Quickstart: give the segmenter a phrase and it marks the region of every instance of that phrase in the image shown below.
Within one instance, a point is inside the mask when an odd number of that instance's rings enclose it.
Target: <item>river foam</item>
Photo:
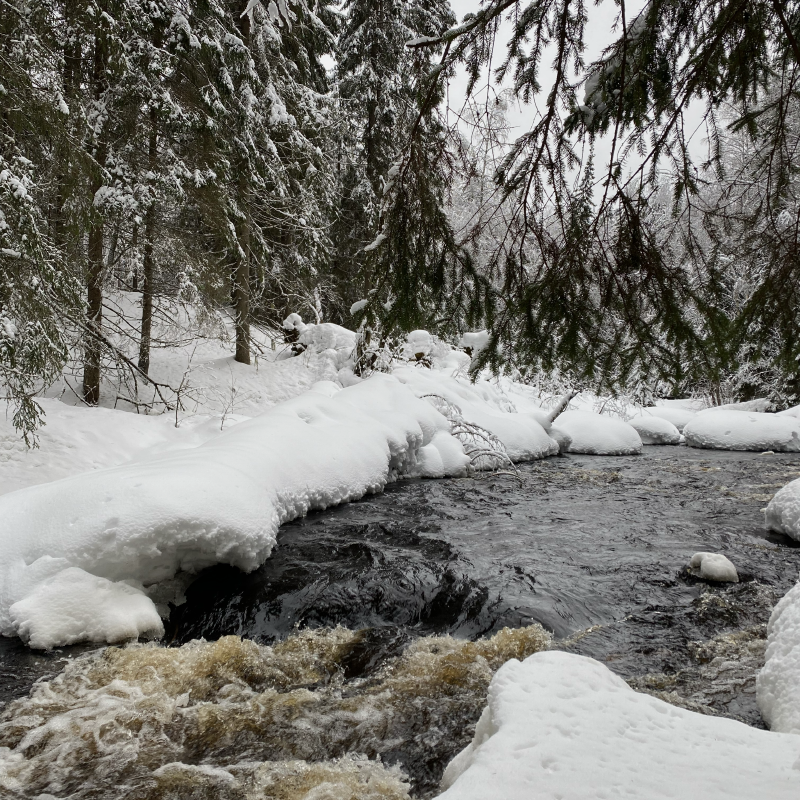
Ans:
[[[397,657],[372,674],[345,680],[342,665],[365,634],[341,628],[302,631],[271,647],[230,635],[215,642],[194,641],[175,649],[146,643],[107,649],[74,659],[55,679],[36,684],[28,697],[9,703],[0,716],[0,787],[15,797],[134,798],[141,800],[199,797],[245,800],[252,798],[396,798],[433,795],[445,764],[469,739],[486,700],[486,692],[494,672],[511,657],[521,659],[550,646],[550,636],[538,624],[516,630],[504,629],[490,638],[472,642],[446,636],[417,638]]]

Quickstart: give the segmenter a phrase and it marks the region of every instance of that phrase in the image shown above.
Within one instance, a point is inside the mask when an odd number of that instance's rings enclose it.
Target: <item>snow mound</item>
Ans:
[[[313,352],[322,353],[326,351],[334,351],[342,362],[346,361],[351,355],[356,343],[356,333],[333,323],[321,323],[319,324],[306,324],[299,333],[298,342]]]
[[[800,405],[798,405],[778,412],[778,415],[783,416],[788,416],[800,419]]]
[[[800,448],[800,421],[788,417],[765,413],[714,409],[697,414],[685,427],[683,433],[689,446],[708,449],[799,452]]]
[[[458,345],[468,351],[471,355],[475,356],[487,346],[489,342],[489,333],[485,330],[477,332],[467,332],[462,335]]]
[[[778,602],[772,613],[767,627],[768,637],[765,666],[758,675],[756,687],[758,706],[765,721],[774,732],[800,734],[800,582]]]
[[[681,432],[687,423],[694,419],[697,413],[692,410],[684,408],[671,406],[670,407],[660,406],[642,408],[642,416],[647,415],[667,420],[671,423]]]
[[[775,405],[768,398],[757,398],[752,400],[739,402],[728,403],[701,410],[700,413],[705,413],[709,411],[720,410],[733,410],[759,412],[771,412],[775,411]]]
[[[642,453],[642,441],[636,430],[630,425],[620,419],[584,411],[570,411],[562,412],[553,423],[571,439],[568,452],[604,455],[628,455]]]
[[[93,578],[114,582],[132,580],[147,585],[170,579],[178,571],[194,572],[219,562],[250,571],[270,555],[279,525],[310,511],[349,501],[382,489],[389,480],[400,475],[465,475],[470,461],[451,434],[447,419],[391,376],[377,375],[327,397],[326,384],[223,432],[198,447],[169,452],[123,466],[86,473],[0,496],[0,633],[24,636],[47,647],[97,637],[119,639],[117,623],[106,620],[106,610],[96,599],[104,595],[115,609],[130,604],[132,628],[143,634],[153,631],[155,607],[144,593],[118,583],[97,583]],[[67,603],[60,607],[56,591],[44,585],[72,585]],[[74,611],[82,605],[87,613],[77,622]],[[40,627],[49,614],[47,630]]]
[[[666,419],[657,416],[647,415],[645,416],[636,416],[628,420],[628,424],[636,430],[644,445],[673,445],[681,443],[683,439],[680,432],[674,424]]]
[[[33,648],[44,649],[86,641],[120,642],[142,636],[161,637],[164,632],[163,624],[151,600],[141,590],[122,582],[114,582],[90,574],[75,566],[58,570],[48,581],[35,584],[31,592],[10,607],[9,617],[19,636]],[[50,559],[59,566],[57,559]]]
[[[796,479],[779,490],[768,504],[766,511],[766,525],[769,530],[774,530],[789,536],[794,539],[800,541],[800,479]]]
[[[537,415],[530,413],[517,413],[513,404],[494,387],[484,381],[472,384],[465,380],[452,377],[441,371],[399,366],[392,372],[393,376],[407,386],[419,397],[431,396],[440,397],[458,408],[464,419],[494,434],[504,446],[508,455],[514,462],[531,460],[559,454],[559,445],[544,429]]]
[[[733,564],[725,555],[706,552],[698,552],[692,556],[689,566],[691,573],[703,579],[720,582],[739,582],[738,572]]]
[[[444,775],[440,800],[531,800],[599,800],[603,798],[634,798],[652,800],[681,797],[714,800],[764,798],[787,800],[800,796],[797,737],[758,730],[729,719],[696,714],[635,691],[598,661],[576,655],[553,651],[538,653],[521,662],[513,659],[502,666],[491,682],[487,706],[476,728],[473,742],[452,761]]]

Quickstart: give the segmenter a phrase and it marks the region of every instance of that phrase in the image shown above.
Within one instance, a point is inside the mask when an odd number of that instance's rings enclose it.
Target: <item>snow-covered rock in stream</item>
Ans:
[[[651,696],[635,692],[619,677],[594,659],[551,650],[534,654],[522,662],[513,659],[502,666],[490,684],[487,706],[476,728],[473,742],[452,761],[445,772],[439,800],[532,800],[599,800],[604,797],[660,800],[670,798],[702,798],[706,800],[750,800],[761,797],[777,800],[793,800],[800,795],[799,741],[797,737],[760,730],[727,718],[707,716],[675,707]]]
[[[395,475],[438,474],[465,475],[470,461],[451,434],[447,419],[391,376],[377,375],[330,397],[328,391],[310,391],[239,424],[196,447],[169,452],[115,468],[103,469],[16,491],[0,497],[0,633],[23,636],[33,644],[57,645],[78,640],[76,631],[86,630],[85,638],[114,641],[120,638],[119,616],[101,607],[98,597],[112,598],[115,610],[130,606],[130,634],[154,632],[154,606],[145,594],[121,580],[152,584],[169,578],[180,570],[193,572],[219,562],[252,571],[270,555],[279,525],[313,510],[349,501],[379,490]],[[46,589],[53,582],[71,584],[69,592]]]
[[[758,676],[756,685],[758,706],[765,721],[773,732],[800,734],[800,582],[778,602],[771,615],[767,630],[768,636],[765,665]]]
[[[739,582],[738,573],[733,563],[725,556],[721,554],[705,552],[697,552],[692,557],[689,564],[689,571],[696,576],[706,580],[721,582]]]
[[[766,508],[766,522],[767,528],[787,535],[796,540],[800,541],[800,479],[796,479],[780,489],[774,496]]]
[[[683,433],[689,446],[709,449],[796,452],[800,451],[800,420],[774,414],[728,410],[709,409],[696,415],[684,428]]]
[[[686,424],[695,418],[697,412],[689,409],[672,406],[654,406],[643,408],[640,414],[665,419],[677,428],[679,432],[682,432]]]
[[[636,430],[629,424],[617,418],[584,411],[569,410],[564,412],[557,417],[554,424],[570,438],[569,452],[602,455],[626,455],[642,453],[642,441]]]
[[[671,445],[680,444],[683,440],[681,433],[674,424],[661,417],[645,414],[628,419],[628,423],[637,431],[644,445]]]

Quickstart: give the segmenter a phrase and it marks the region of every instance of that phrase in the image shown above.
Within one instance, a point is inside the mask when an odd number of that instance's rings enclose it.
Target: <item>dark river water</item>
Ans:
[[[800,568],[800,549],[792,539],[765,531],[762,509],[777,489],[800,474],[800,456],[708,451],[677,447],[649,447],[638,457],[567,456],[520,466],[519,477],[486,475],[460,480],[404,482],[356,503],[313,515],[283,527],[272,559],[248,576],[226,566],[208,570],[187,590],[187,603],[175,610],[167,627],[170,644],[234,633],[268,644],[297,628],[340,625],[370,629],[352,671],[367,670],[415,636],[441,632],[472,639],[538,621],[561,640],[591,627],[595,630],[564,647],[602,660],[625,678],[650,673],[673,674],[695,661],[690,643],[767,622],[771,607],[796,582]],[[738,567],[740,584],[715,585],[690,577],[685,567],[695,551],[723,552]],[[737,710],[749,723],[759,722],[753,702]]]
[[[719,629],[765,621],[763,603],[754,600],[752,581],[779,598],[796,582],[800,568],[800,543],[765,530],[762,510],[776,490],[800,474],[800,456],[700,450],[667,446],[646,448],[642,456],[614,457],[572,455],[519,465],[519,476],[478,474],[475,478],[409,481],[390,485],[383,494],[309,516],[282,527],[273,556],[250,575],[224,565],[204,571],[187,590],[187,603],[175,609],[167,625],[166,643],[175,644],[201,637],[212,639],[234,633],[268,644],[300,627],[341,626],[371,629],[376,653],[416,635],[444,633],[473,638],[538,621],[559,639],[596,625],[604,626],[572,649],[608,661],[623,676],[676,667],[681,654],[680,640],[707,638]],[[44,671],[65,652],[31,654],[15,640],[0,639],[0,677],[5,697],[18,695],[32,675]],[[694,551],[722,552],[736,564],[742,583],[717,587],[687,575],[685,568]],[[743,608],[731,608],[716,621],[694,613],[698,598],[709,591],[733,601],[741,595]],[[64,648],[71,654],[88,648]]]

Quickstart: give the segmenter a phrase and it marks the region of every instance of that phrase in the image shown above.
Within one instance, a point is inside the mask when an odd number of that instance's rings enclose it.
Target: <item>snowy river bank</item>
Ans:
[[[490,672],[510,656],[522,657],[547,645],[534,622],[552,631],[555,648],[594,657],[638,688],[687,706],[761,725],[754,694],[755,672],[763,665],[764,627],[772,606],[794,585],[800,566],[800,548],[785,536],[765,533],[762,508],[777,489],[800,474],[799,456],[660,447],[634,457],[566,456],[520,466],[520,475],[403,482],[359,502],[315,514],[282,527],[274,554],[261,568],[247,575],[223,565],[206,570],[186,591],[187,602],[172,612],[165,639],[175,646],[201,636],[211,640],[233,633],[267,644],[283,640],[282,651],[244,652],[230,639],[225,660],[244,683],[272,682],[271,701],[236,698],[209,688],[198,711],[191,692],[220,654],[192,647],[107,649],[94,666],[73,664],[73,686],[19,705],[14,716],[48,717],[47,708],[87,707],[87,691],[118,704],[104,723],[114,728],[101,770],[89,762],[69,775],[88,791],[100,779],[140,784],[194,781],[210,790],[226,777],[209,773],[243,760],[299,759],[297,773],[357,751],[400,766],[411,779],[413,795],[433,796],[446,763],[468,742],[485,703]],[[26,692],[34,678],[58,670],[75,649],[35,655],[9,640],[0,640],[6,698]],[[144,715],[155,735],[131,754],[130,719],[142,717],[142,705],[177,706],[184,721],[195,711],[207,716],[179,735]],[[715,586],[690,577],[684,567],[698,549],[724,553],[738,566],[741,583]],[[53,753],[44,747],[40,763],[33,757],[25,796],[55,789]],[[160,659],[158,690],[144,683],[132,662]],[[517,629],[516,639],[471,645],[466,640],[492,636],[506,626]],[[259,714],[268,716],[272,735],[245,741]],[[24,732],[5,719],[1,744],[9,746]],[[295,627],[347,628],[303,639]],[[163,772],[153,780],[152,771],[172,761],[203,766]],[[363,765],[346,763],[356,780],[395,780],[383,774],[366,779]],[[77,736],[68,762],[86,758]],[[388,784],[373,796],[404,796]],[[124,703],[138,703],[136,714],[126,717]],[[457,640],[429,638],[436,634],[452,634]],[[108,691],[115,679],[126,690]]]

